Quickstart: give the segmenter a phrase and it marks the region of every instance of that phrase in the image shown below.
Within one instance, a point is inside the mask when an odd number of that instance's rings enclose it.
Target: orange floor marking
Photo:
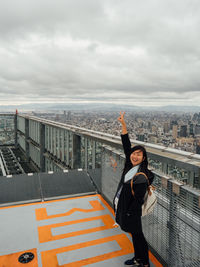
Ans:
[[[31,262],[25,264],[26,265],[24,266],[31,267],[38,267],[37,252],[37,250],[36,249],[32,249],[30,250],[14,253],[7,255],[0,256],[0,267],[22,267],[24,264],[20,263],[18,260],[19,256],[26,252],[31,252],[33,253],[35,257],[34,258]]]
[[[103,215],[101,216],[94,217],[90,218],[86,218],[68,222],[60,223],[49,225],[42,226],[38,227],[38,232],[40,244],[41,243],[57,240],[70,237],[86,234],[104,230],[113,228],[114,221],[111,217],[110,215]],[[102,220],[104,224],[104,226],[101,226],[88,229],[82,230],[77,231],[64,234],[52,236],[51,229],[54,228],[80,223],[91,221],[95,221],[96,220]]]
[[[133,252],[132,245],[132,244],[125,234],[121,234],[115,236],[107,237],[100,239],[90,241],[70,246],[52,250],[41,252],[42,262],[43,267],[72,267],[77,266],[75,267],[83,266],[94,263],[120,256],[132,253]],[[110,241],[117,241],[117,242],[121,248],[120,250],[108,253],[94,257],[88,258],[78,261],[61,265],[58,264],[57,256],[55,255],[62,253],[70,251],[77,250],[83,248],[105,243]]]
[[[149,250],[149,258],[152,263],[157,267],[163,267],[163,266],[153,255]]]
[[[107,203],[101,195],[98,195],[98,197],[107,208],[112,214],[115,218],[115,216],[114,209]]]
[[[37,221],[42,220],[50,219],[59,217],[68,216],[74,213],[75,212],[80,211],[78,212],[83,212],[87,213],[88,212],[92,212],[97,211],[104,210],[104,208],[100,203],[98,200],[91,200],[93,201],[89,201],[92,207],[91,209],[87,209],[73,208],[69,211],[65,213],[53,215],[47,215],[47,211],[46,208],[42,208],[38,209],[35,210],[36,215],[36,219]]]
[[[134,252],[133,249],[132,243],[125,234],[120,234],[122,235],[112,237],[108,237],[101,239],[90,241],[84,243],[78,244],[71,246],[53,250],[41,252],[43,267],[62,267],[68,266],[71,267],[77,266],[82,266],[93,263],[119,256],[129,254]],[[122,249],[118,251],[79,261],[72,263],[66,264],[59,266],[56,255],[65,252],[99,244],[108,242],[116,240]],[[31,262],[26,264],[27,267],[38,267],[37,252],[36,248],[30,250],[24,251],[7,255],[0,256],[0,267],[19,267],[24,265],[18,262],[18,257],[22,254],[26,252],[30,252],[34,253],[35,257]],[[95,211],[104,210],[104,208],[97,199],[89,202],[93,208],[91,209],[83,209],[75,208],[65,213],[61,214],[48,216],[45,208],[36,209],[36,218],[38,221],[41,220],[50,219],[58,217],[67,216],[77,211],[84,212],[91,212]],[[104,199],[100,194],[95,194],[93,195],[82,196],[76,197],[72,197],[55,200],[46,201],[46,203],[53,203],[57,202],[62,201],[85,198],[98,197],[107,208],[114,216],[114,212],[112,208]],[[32,202],[34,203],[15,205],[4,207],[0,207],[0,209],[6,209],[15,208],[34,205],[40,205],[45,203],[43,202]],[[149,257],[152,263],[157,267],[164,267],[153,255],[149,250]],[[86,230],[82,230],[77,234],[84,234],[87,232],[79,233]],[[102,220],[103,216],[100,216]],[[91,219],[87,219],[88,222]],[[78,224],[78,221],[74,222]],[[104,221],[105,225],[110,225],[106,224]],[[64,235],[59,235],[60,237]],[[94,228],[89,230],[96,229]]]

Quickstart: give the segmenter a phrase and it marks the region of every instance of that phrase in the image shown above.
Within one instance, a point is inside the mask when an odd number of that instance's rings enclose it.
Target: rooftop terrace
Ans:
[[[0,254],[0,267],[22,266],[27,262],[26,266],[43,267],[70,266],[123,266],[123,262],[133,255],[133,250],[129,235],[121,231],[119,227],[115,227],[114,215],[111,207],[96,190],[89,175],[84,171],[72,171],[63,173],[43,174],[25,177],[26,175],[10,178],[3,178],[3,180],[7,179],[9,183],[4,183],[0,179],[1,189],[1,200],[6,207],[0,207],[0,225],[1,231]],[[162,266],[150,252],[151,266]],[[39,180],[39,175],[41,180],[41,189],[39,195],[37,191],[39,184],[30,180]],[[34,202],[30,204],[18,204],[27,201]],[[16,187],[22,186],[21,193]],[[10,195],[4,191],[15,193]],[[51,184],[47,183],[47,180],[51,180]],[[18,262],[21,259],[23,263]],[[49,200],[58,198],[57,200]]]

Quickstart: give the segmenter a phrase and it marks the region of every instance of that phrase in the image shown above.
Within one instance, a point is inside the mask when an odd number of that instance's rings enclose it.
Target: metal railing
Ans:
[[[76,168],[93,169],[101,166],[101,149],[103,145],[108,145],[115,149],[122,151],[122,147],[120,137],[79,127],[74,126],[35,117],[18,115],[17,117],[18,141],[19,144],[23,149],[28,157],[34,161],[40,171],[59,170],[67,168]],[[149,162],[152,168],[158,172],[173,177],[177,180],[181,181],[196,188],[200,188],[200,155],[166,147],[133,140],[131,140],[132,144],[140,144],[144,146],[148,153]]]
[[[199,252],[200,246],[200,191],[193,188],[167,176],[163,176],[156,172],[155,172],[154,184],[156,188],[156,193],[158,201],[153,213],[142,218],[143,227],[144,233],[152,250],[161,260],[165,266],[173,267],[177,266],[188,266],[195,267],[200,266],[200,256]],[[100,191],[111,204],[113,200],[121,175],[124,164],[124,156],[117,151],[113,151],[113,149],[105,146],[102,153],[102,168],[101,172]]]

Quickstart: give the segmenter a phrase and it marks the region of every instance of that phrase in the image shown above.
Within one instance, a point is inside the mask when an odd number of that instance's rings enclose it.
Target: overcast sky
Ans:
[[[47,102],[102,102],[123,103],[139,105],[200,105],[200,0],[74,0],[0,0],[0,101],[1,105],[12,104]]]

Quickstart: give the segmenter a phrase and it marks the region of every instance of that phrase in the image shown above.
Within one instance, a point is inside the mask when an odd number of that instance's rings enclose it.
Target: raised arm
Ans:
[[[124,152],[126,156],[127,160],[130,160],[131,145],[128,134],[127,129],[126,122],[125,124],[124,116],[125,112],[120,112],[120,116],[118,117],[118,121],[121,123],[122,127],[122,132],[121,136]]]

